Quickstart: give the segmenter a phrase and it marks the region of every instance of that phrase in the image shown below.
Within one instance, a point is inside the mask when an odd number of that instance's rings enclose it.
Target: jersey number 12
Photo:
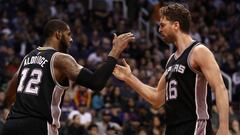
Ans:
[[[29,73],[29,68],[24,68],[21,73],[21,76],[19,84],[17,90],[17,92],[23,92],[27,94],[29,94],[38,95],[39,87],[39,83],[41,82],[42,76],[42,70],[40,69],[34,69],[30,72]],[[29,79],[26,83],[26,78],[30,78]]]

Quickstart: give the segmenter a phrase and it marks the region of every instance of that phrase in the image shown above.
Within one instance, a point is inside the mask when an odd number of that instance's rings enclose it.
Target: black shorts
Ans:
[[[188,122],[175,126],[167,126],[166,131],[166,135],[210,135],[214,134],[212,132],[212,128],[210,120],[200,120],[196,121],[192,121]]]
[[[4,124],[3,128],[2,135],[57,135],[58,133],[58,132],[57,128],[49,124],[48,123],[46,120],[43,120],[38,118],[30,117],[26,117],[28,118],[14,119],[8,119],[6,123]]]

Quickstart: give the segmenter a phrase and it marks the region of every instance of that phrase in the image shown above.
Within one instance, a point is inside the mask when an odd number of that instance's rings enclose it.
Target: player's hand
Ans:
[[[130,67],[125,60],[124,58],[123,61],[123,65],[125,66],[117,65],[116,66],[113,72],[113,75],[120,80],[124,80],[123,81],[127,79],[131,74],[131,68]]]
[[[133,41],[135,39],[134,35],[130,32],[126,33],[124,33],[118,36],[114,33],[114,37],[113,42],[112,40],[113,45],[112,49],[109,55],[115,57],[115,58],[119,57],[119,56],[124,49],[127,48],[129,42]]]

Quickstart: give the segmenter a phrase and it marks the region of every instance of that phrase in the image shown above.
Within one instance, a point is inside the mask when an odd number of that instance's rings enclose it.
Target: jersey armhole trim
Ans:
[[[52,78],[56,85],[57,86],[62,89],[64,89],[64,90],[69,88],[70,87],[63,86],[58,83],[55,77],[54,68],[54,62],[56,55],[58,52],[57,52],[53,54],[50,61],[50,69]]]
[[[171,54],[171,55],[168,60],[165,66],[165,70],[166,69],[169,62],[174,55],[176,53]]]
[[[188,55],[187,60],[188,67],[194,72],[197,74],[202,75],[203,75],[203,73],[193,68],[190,63],[190,54],[191,56],[193,49],[197,46],[202,44],[198,43],[197,44],[193,46],[193,47]]]

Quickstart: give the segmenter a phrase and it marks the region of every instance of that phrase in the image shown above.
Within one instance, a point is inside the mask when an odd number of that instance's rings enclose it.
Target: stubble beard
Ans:
[[[60,46],[59,51],[63,53],[67,53],[68,51],[68,46],[66,42],[64,41],[66,40],[61,39],[60,44]]]

